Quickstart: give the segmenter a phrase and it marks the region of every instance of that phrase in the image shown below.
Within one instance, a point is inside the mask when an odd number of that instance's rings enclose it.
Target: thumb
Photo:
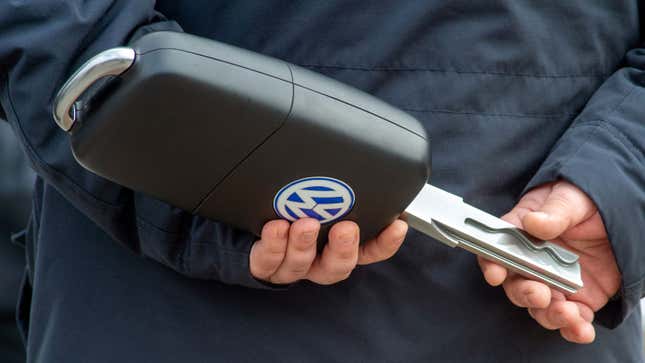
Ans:
[[[592,216],[596,211],[595,205],[589,197],[581,190],[569,182],[564,181],[556,182],[542,205],[535,210],[523,216],[522,223],[526,231],[538,238],[546,240],[555,239],[569,229],[579,224]]]

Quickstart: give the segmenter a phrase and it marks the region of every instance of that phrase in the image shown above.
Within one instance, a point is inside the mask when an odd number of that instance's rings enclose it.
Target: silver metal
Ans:
[[[434,238],[451,247],[459,247],[497,262],[527,277],[541,281],[565,293],[574,293],[583,287],[579,262],[576,254],[551,242],[539,241],[507,222],[463,202],[462,198],[430,185],[426,185],[403,214],[410,226]]]
[[[118,47],[109,49],[98,54],[90,59],[79,68],[67,81],[60,89],[53,103],[53,117],[59,127],[65,131],[69,131],[73,126],[76,119],[76,110],[75,103],[79,96],[84,92],[95,82],[101,78],[112,75],[119,75],[126,71],[133,63],[135,59],[135,52],[132,48],[122,47]]]

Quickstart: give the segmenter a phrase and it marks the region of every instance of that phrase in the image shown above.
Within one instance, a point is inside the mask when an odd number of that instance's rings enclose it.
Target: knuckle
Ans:
[[[393,254],[398,250],[403,241],[404,236],[400,236],[392,236],[388,238],[380,238],[378,244],[383,253],[386,254],[390,253]]]
[[[284,254],[267,254],[260,259],[259,264],[259,265],[264,267],[268,269],[275,269],[282,262],[284,258]]]
[[[260,263],[262,264],[271,263],[275,261],[280,261],[284,258],[286,250],[284,246],[276,245],[269,243],[264,242],[260,244],[257,243],[253,245],[250,256],[250,263]]]
[[[279,264],[281,260],[277,258],[268,258],[265,256],[255,259],[253,259],[250,264],[250,268],[260,271],[266,271],[275,269]]]
[[[561,304],[560,304],[553,306],[550,310],[551,314],[550,315],[554,317],[562,317],[566,315],[567,314],[567,310],[564,308],[566,307]]]
[[[315,255],[311,255],[306,253],[300,253],[296,254],[292,254],[287,257],[286,263],[289,267],[290,270],[299,269],[297,270],[304,269],[308,269],[312,263],[313,259],[314,259]]]
[[[570,202],[567,198],[560,196],[555,195],[550,201],[550,204],[554,207],[562,209],[568,208],[570,206]]]
[[[263,254],[267,256],[268,257],[278,257],[282,258],[285,255],[286,251],[286,243],[268,243],[266,249],[265,249]]]
[[[386,252],[392,255],[400,248],[402,242],[402,238],[394,238],[387,241],[386,242],[384,248]]]
[[[294,266],[289,268],[289,274],[295,276],[301,276],[305,275],[308,271],[309,270],[308,266]]]
[[[316,243],[316,236],[315,232],[305,232],[293,241],[290,245],[293,249],[300,252],[304,252],[313,249]]]
[[[357,251],[353,249],[352,250],[338,251],[336,254],[337,259],[340,260],[346,261],[355,259],[357,255]]]
[[[381,244],[371,251],[371,255],[374,259],[381,260],[385,260],[390,258],[396,253],[397,249],[386,245]]]
[[[542,201],[535,196],[530,194],[528,194],[521,200],[523,207],[529,210],[536,210],[541,206],[542,202]]]
[[[346,265],[348,266],[343,266],[338,268],[335,272],[336,277],[337,276],[341,276],[339,277],[344,280],[345,279],[349,277],[352,272],[354,268],[354,266],[352,265]]]
[[[356,266],[356,262],[357,256],[353,256],[351,259],[344,260],[332,259],[323,259],[321,265],[322,270],[328,275],[335,276],[343,275],[351,273]]]
[[[294,243],[290,246],[292,250],[298,254],[306,254],[310,251],[314,250],[314,244],[312,243]]]
[[[572,205],[571,200],[568,194],[561,192],[554,191],[549,197],[547,202],[550,206],[550,207],[558,209],[567,209]]]

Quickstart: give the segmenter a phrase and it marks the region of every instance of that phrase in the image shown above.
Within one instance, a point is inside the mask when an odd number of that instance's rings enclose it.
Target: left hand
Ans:
[[[330,285],[347,279],[356,265],[365,265],[383,261],[393,256],[403,243],[408,227],[404,221],[396,220],[380,232],[375,238],[359,245],[359,225],[350,221],[342,221],[333,225],[328,234],[328,241],[321,253],[317,255],[317,239],[321,224],[313,218],[302,218],[290,224],[287,220],[275,220],[267,222],[263,228],[261,238],[253,244],[249,258],[249,265],[252,276],[260,280],[276,284],[287,284],[302,280],[308,280],[321,285]]]
[[[558,329],[563,338],[571,342],[580,343],[591,343],[595,337],[595,331],[592,324],[594,313],[604,306],[620,287],[621,277],[603,222],[595,204],[585,193],[571,183],[564,180],[539,186],[527,193],[511,211],[501,218],[521,228],[538,238],[556,243],[578,254],[584,287],[575,294],[567,296],[542,283],[530,280],[509,271],[504,267],[482,258],[478,258],[485,280],[492,286],[502,285],[509,300],[517,306],[528,308],[528,314],[545,328],[552,330]]]

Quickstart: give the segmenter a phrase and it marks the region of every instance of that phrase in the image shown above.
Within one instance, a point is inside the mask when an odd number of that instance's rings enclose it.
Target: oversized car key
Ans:
[[[316,218],[322,223],[321,240],[334,222],[345,218],[360,224],[363,240],[369,239],[398,217],[406,218],[412,227],[452,247],[458,246],[567,293],[575,293],[582,285],[578,256],[555,244],[537,240],[506,222],[464,203],[461,198],[427,184],[430,173],[430,143],[422,126],[413,117],[359,90],[286,62],[213,41],[181,33],[157,32],[143,36],[128,47],[109,49],[95,56],[79,68],[60,89],[53,106],[54,119],[70,136],[73,154],[79,163],[96,174],[194,213],[260,234],[264,222],[281,217],[291,221],[304,217]],[[97,86],[97,81],[107,76],[114,78]]]

